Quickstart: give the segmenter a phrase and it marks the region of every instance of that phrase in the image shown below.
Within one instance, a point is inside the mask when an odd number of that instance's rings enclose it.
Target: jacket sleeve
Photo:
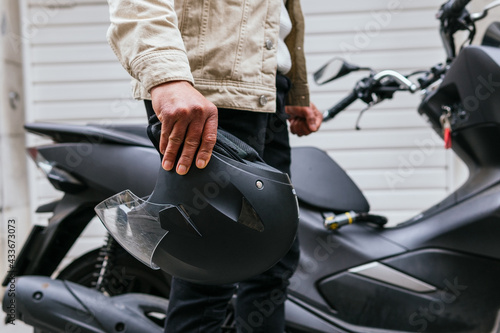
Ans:
[[[139,81],[147,92],[156,85],[169,81],[184,80],[194,83],[182,38],[178,27],[178,23],[173,0],[108,0],[111,23],[107,33],[107,40],[122,65],[132,77]]]

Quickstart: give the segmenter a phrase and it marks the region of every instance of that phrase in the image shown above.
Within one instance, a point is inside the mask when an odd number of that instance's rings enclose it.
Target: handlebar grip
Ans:
[[[446,18],[450,16],[455,16],[459,14],[464,10],[466,6],[471,0],[451,0],[449,1],[443,5],[442,10],[442,15],[440,15],[444,18]]]
[[[343,99],[338,103],[326,111],[324,113],[323,121],[327,121],[333,118],[339,113],[345,109],[351,104],[358,99],[358,95],[356,91],[354,89],[350,94]]]

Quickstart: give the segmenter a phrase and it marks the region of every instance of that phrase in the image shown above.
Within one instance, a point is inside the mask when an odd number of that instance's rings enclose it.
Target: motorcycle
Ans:
[[[370,73],[357,82],[350,94],[323,114],[328,121],[358,99],[367,103],[367,108],[392,97],[399,91],[422,92],[423,98],[417,110],[469,168],[469,177],[463,185],[439,203],[396,227],[384,229],[385,217],[370,214],[369,202],[342,168],[323,151],[310,147],[292,148],[292,167],[293,181],[300,204],[299,236],[301,244],[301,257],[298,270],[292,277],[286,301],[286,328],[289,333],[310,332],[500,332],[500,246],[500,158],[495,144],[500,138],[500,118],[495,108],[500,102],[500,22],[491,23],[480,46],[464,46],[457,53],[454,37],[458,31],[468,31],[470,41],[475,35],[474,22],[484,18],[500,1],[491,2],[481,13],[470,13],[464,8],[471,0],[450,0],[441,6],[437,16],[441,22],[440,29],[447,55],[446,61],[427,70],[406,75],[390,70]],[[70,330],[83,332],[161,332],[168,302],[169,278],[160,271],[149,270],[134,259],[109,236],[101,251],[93,251],[74,261],[54,279],[50,278],[62,259],[94,214],[93,208],[97,203],[118,192],[128,189],[140,196],[147,196],[154,186],[158,157],[141,126],[76,126],[45,124],[28,124],[26,130],[51,137],[55,144],[28,150],[54,187],[64,192],[62,200],[38,208],[39,212],[53,212],[48,227],[34,227],[15,264],[15,276],[7,275],[3,286],[14,285],[14,291],[7,288],[3,300],[6,321],[18,319],[34,327],[37,332],[64,332]],[[247,318],[236,317],[229,311],[224,328],[225,332],[235,331],[235,323],[245,332],[251,332],[274,306],[273,299],[269,299]],[[363,69],[334,58],[315,74],[315,80],[322,84]],[[134,176],[139,168],[143,177],[139,181]]]

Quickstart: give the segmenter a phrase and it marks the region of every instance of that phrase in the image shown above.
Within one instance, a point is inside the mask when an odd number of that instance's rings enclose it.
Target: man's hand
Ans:
[[[176,172],[182,176],[188,172],[196,153],[196,167],[205,168],[210,159],[216,140],[218,120],[217,107],[197,91],[188,81],[171,81],[151,88],[152,105],[155,112],[162,125],[160,141],[160,151],[164,156],[162,165],[165,170],[169,170],[173,168],[181,146],[183,143],[182,152],[176,167]]]
[[[319,111],[313,103],[309,107],[293,106],[286,106],[285,109],[286,113],[290,116],[289,120],[290,124],[290,129],[292,133],[301,136],[308,135],[313,132],[317,131],[319,129],[323,119],[322,113]]]

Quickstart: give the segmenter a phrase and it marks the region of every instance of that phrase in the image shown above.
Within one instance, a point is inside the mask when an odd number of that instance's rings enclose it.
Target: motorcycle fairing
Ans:
[[[500,22],[492,22],[488,27],[485,32],[481,45],[485,46],[500,47]]]
[[[500,115],[497,111],[500,100],[499,88],[500,80],[500,48],[484,46],[466,46],[451,65],[445,77],[438,88],[428,94],[419,107],[419,113],[427,115],[437,133],[442,135],[441,124],[439,118],[444,113],[442,106],[449,106],[453,108],[450,120],[453,132],[468,127],[486,124],[500,125]]]
[[[145,147],[151,147],[152,145],[146,134],[146,127],[143,125],[112,125],[108,126],[96,125],[90,125],[84,126],[64,124],[42,123],[29,123],[24,126],[27,131],[33,133],[50,137],[56,142],[65,143],[71,143],[75,142],[80,143],[86,142],[87,143],[98,144],[103,143],[116,144]]]
[[[500,279],[500,261],[439,249],[427,249],[404,254],[382,261],[386,265],[420,280],[424,280],[437,289],[426,292],[418,292],[400,287],[388,282],[365,277],[359,274],[349,271],[327,278],[319,284],[319,289],[335,312],[337,317],[352,324],[366,327],[400,331],[457,332],[492,332],[500,307],[500,288],[492,288]]]
[[[16,297],[14,317],[9,320],[19,319],[38,329],[37,331],[60,333],[67,332],[94,333],[126,332],[143,333],[159,333],[164,331],[160,325],[152,320],[153,316],[147,316],[152,313],[165,315],[169,300],[145,294],[127,294],[109,297],[97,290],[85,287],[69,281],[53,280],[48,277],[34,276],[25,276],[16,278]],[[7,289],[4,294],[3,303],[3,311],[10,313],[9,308],[12,304]]]

